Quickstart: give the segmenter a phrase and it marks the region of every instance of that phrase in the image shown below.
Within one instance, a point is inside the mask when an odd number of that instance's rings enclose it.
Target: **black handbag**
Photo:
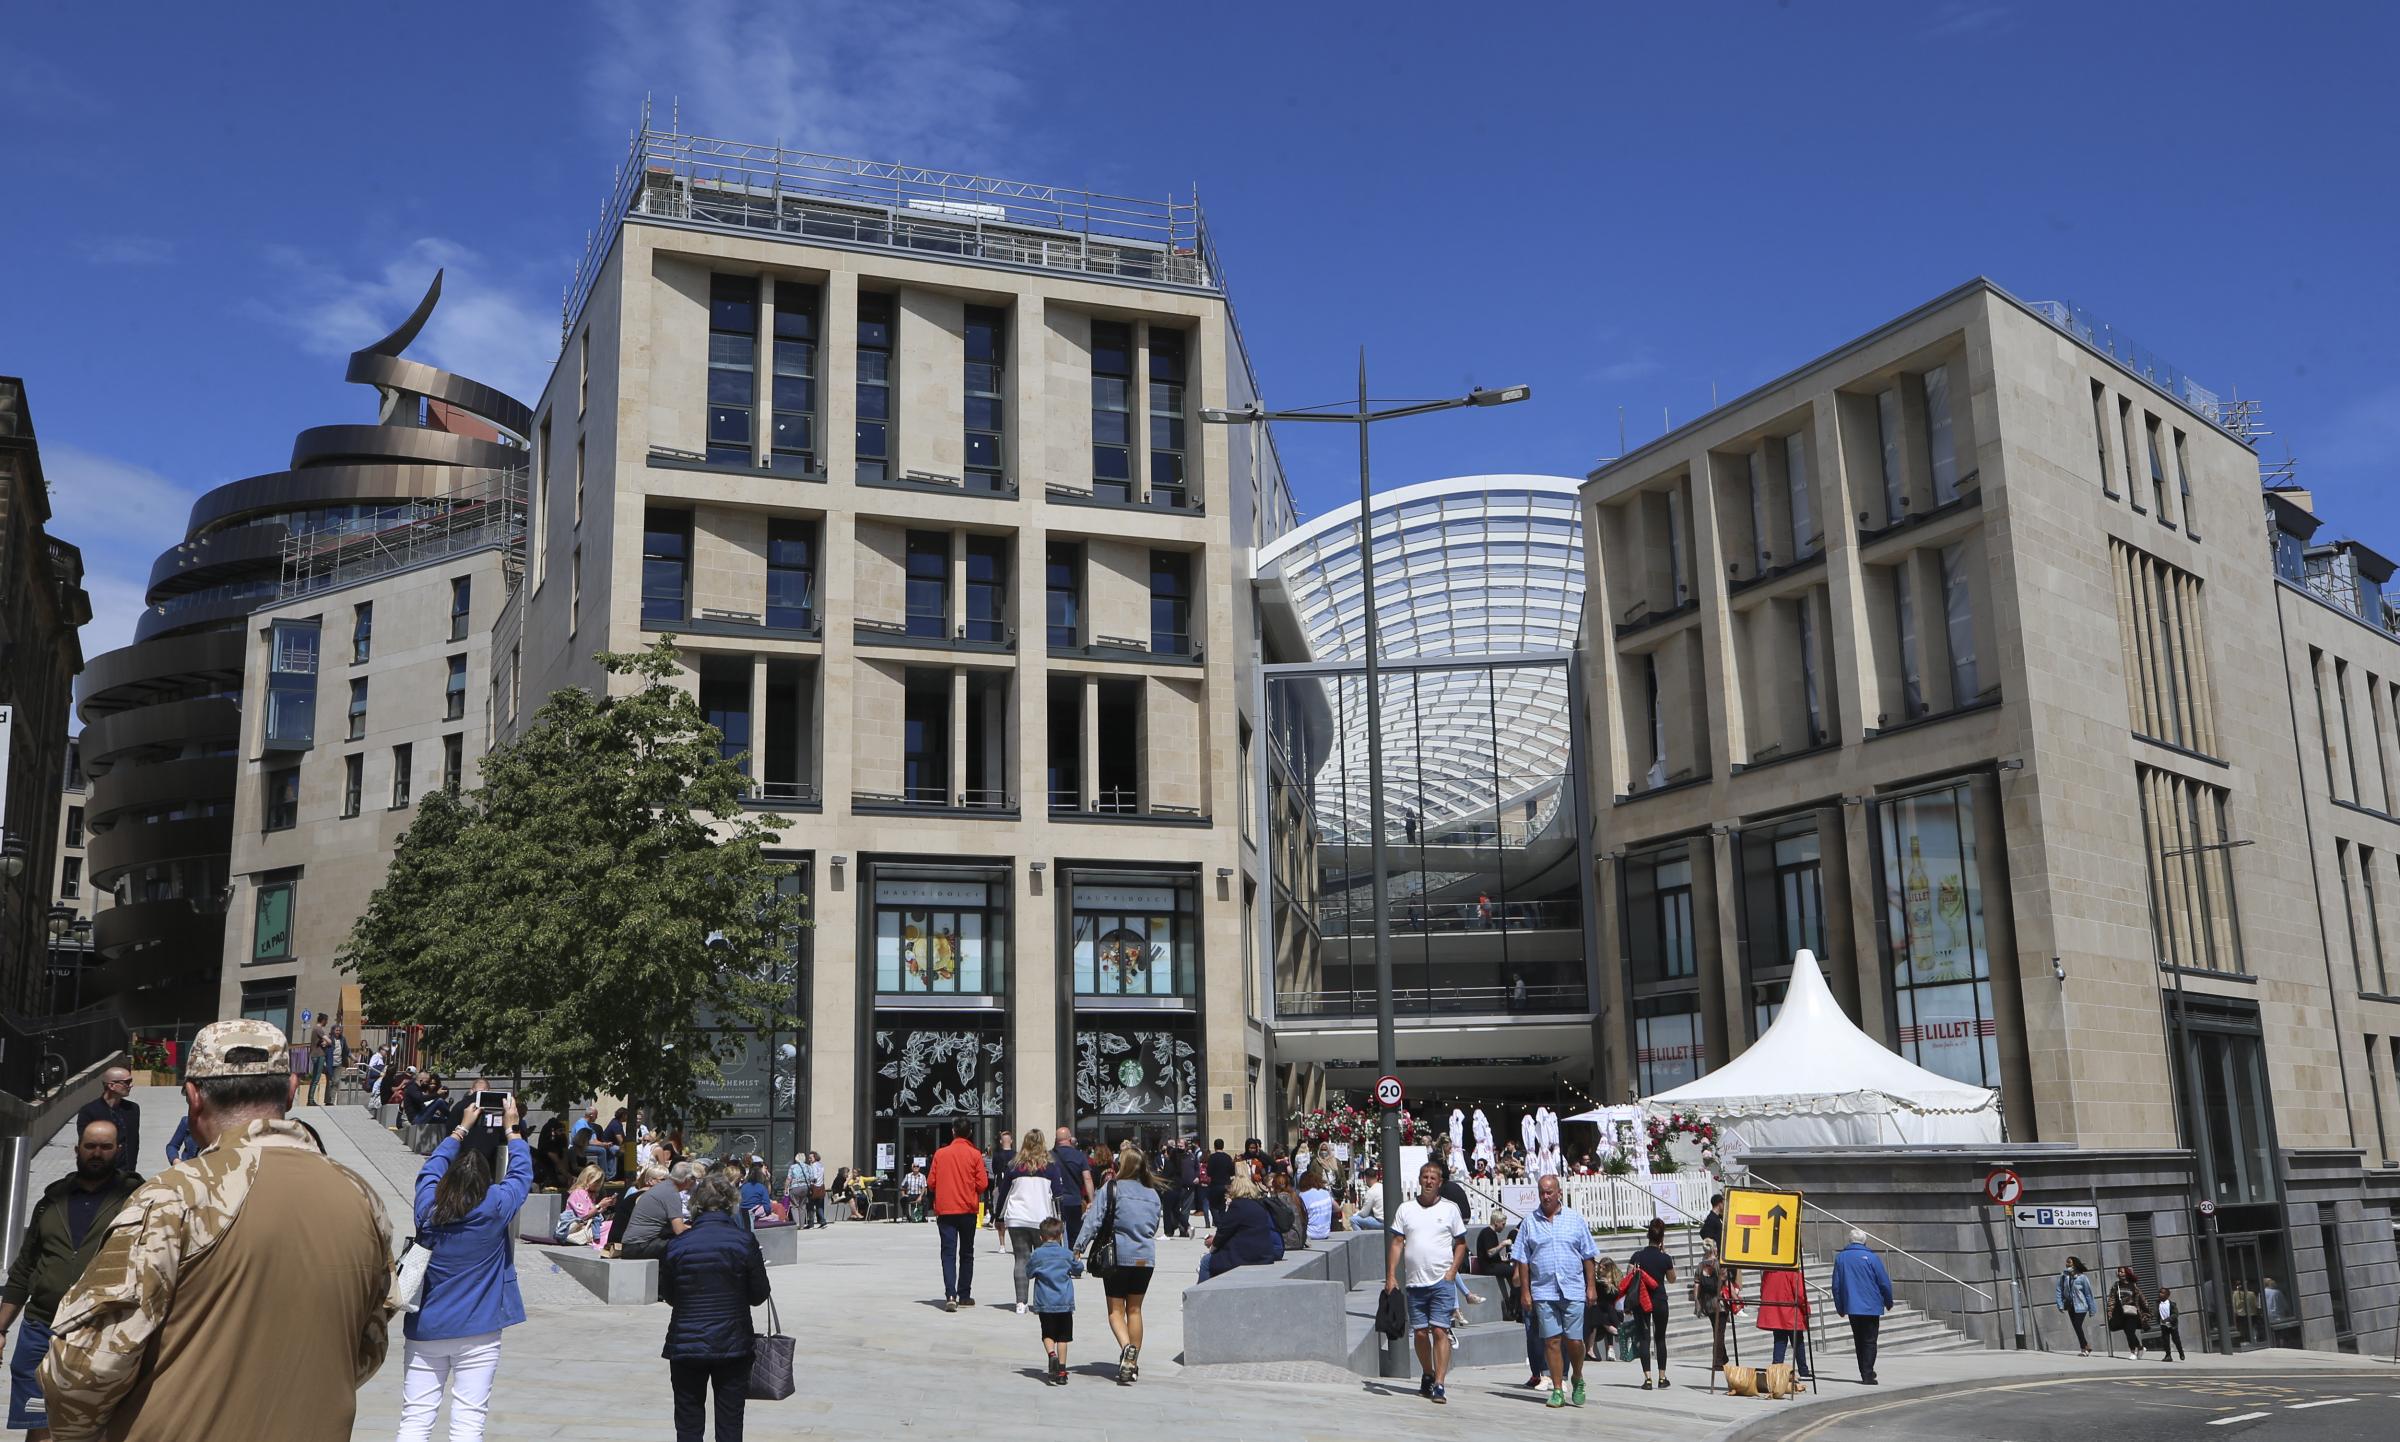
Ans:
[[[750,1375],[745,1392],[747,1398],[753,1400],[785,1400],[795,1392],[793,1339],[781,1333],[778,1313],[771,1295],[769,1301],[771,1332],[764,1334],[754,1334],[754,1346]]]
[[[1406,1336],[1409,1330],[1409,1319],[1406,1300],[1402,1290],[1396,1287],[1382,1293],[1377,1303],[1376,1328],[1379,1334],[1392,1341],[1397,1341]]]
[[[1116,1239],[1114,1227],[1117,1200],[1113,1179],[1106,1185],[1107,1201],[1100,1222],[1098,1234],[1088,1250],[1086,1261],[1087,1271],[1104,1281],[1116,1267]]]

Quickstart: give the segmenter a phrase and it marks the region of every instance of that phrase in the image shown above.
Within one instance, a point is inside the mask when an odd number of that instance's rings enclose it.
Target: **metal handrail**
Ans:
[[[1920,1266],[1967,1289],[1988,1302],[1998,1303],[1994,1295],[1931,1263],[1886,1238],[1840,1216],[1829,1209],[1810,1201],[1802,1193],[1801,1202],[1804,1211],[1814,1211],[1839,1224],[1860,1232],[1892,1253],[1905,1257]],[[1773,1186],[1772,1182],[1754,1171],[1748,1171],[1748,1175],[1754,1180]]]

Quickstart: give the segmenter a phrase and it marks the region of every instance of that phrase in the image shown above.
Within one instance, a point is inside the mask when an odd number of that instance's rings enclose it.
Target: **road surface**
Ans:
[[[2076,1377],[1961,1383],[1876,1396],[1869,1392],[1745,1427],[1734,1434],[1734,1442],[2074,1442],[2104,1437],[2113,1442],[2384,1442],[2400,1434],[2400,1369],[2364,1363],[2359,1370],[2213,1370],[2204,1364],[2119,1361]]]

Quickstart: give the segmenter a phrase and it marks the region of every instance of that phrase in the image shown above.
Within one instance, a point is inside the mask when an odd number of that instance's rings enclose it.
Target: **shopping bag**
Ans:
[[[1795,1389],[1795,1369],[1791,1363],[1774,1363],[1765,1370],[1764,1392],[1770,1399],[1783,1399],[1792,1395]]]
[[[1637,1340],[1628,1327],[1619,1333],[1617,1347],[1619,1361],[1632,1361],[1637,1353]]]
[[[1759,1383],[1758,1368],[1729,1364],[1722,1369],[1729,1395],[1755,1398],[1759,1393]]]
[[[795,1389],[793,1339],[781,1333],[778,1313],[770,1296],[770,1333],[755,1334],[751,1371],[745,1394],[751,1400],[782,1400],[791,1397]]]

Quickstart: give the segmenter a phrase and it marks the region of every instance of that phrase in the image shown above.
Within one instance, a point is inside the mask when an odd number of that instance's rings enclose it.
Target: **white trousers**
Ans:
[[[501,1351],[501,1334],[497,1331],[463,1337],[407,1342],[400,1423],[395,1442],[430,1442],[437,1413],[446,1389],[451,1399],[450,1442],[481,1442]]]

